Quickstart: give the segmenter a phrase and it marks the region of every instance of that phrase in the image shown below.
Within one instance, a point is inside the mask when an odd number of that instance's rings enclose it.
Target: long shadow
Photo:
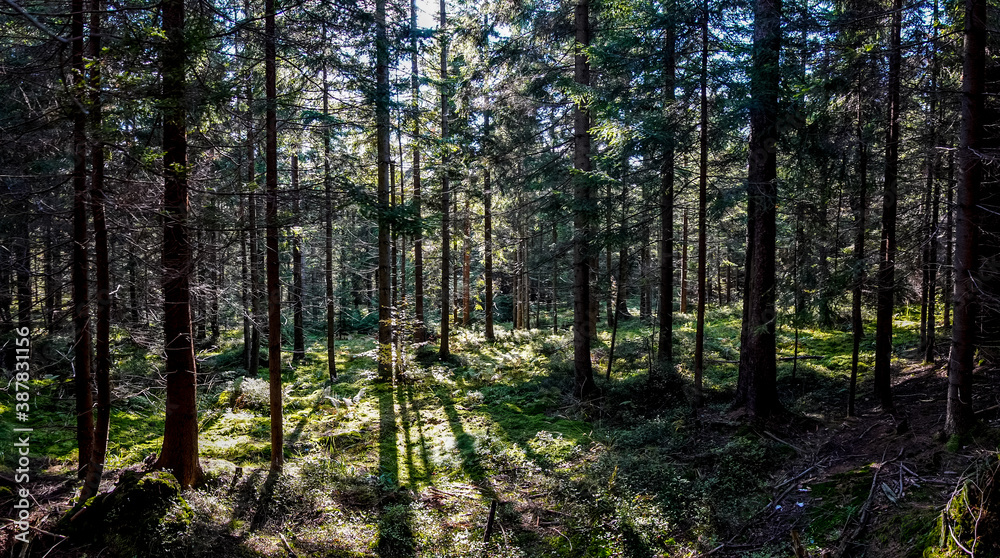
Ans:
[[[405,456],[404,457],[409,487],[415,490],[418,483],[425,483],[429,481],[429,474],[428,461],[426,457],[426,444],[419,424],[421,420],[419,410],[414,407],[412,398],[401,382],[396,388],[396,396],[399,403],[400,426],[404,437]],[[418,425],[418,434],[419,442],[423,451],[423,469],[417,468],[414,458],[414,441],[411,436],[411,428],[413,424],[414,416]]]
[[[396,416],[393,392],[391,386],[379,387],[379,407],[380,413],[379,446],[380,492],[377,553],[381,558],[405,558],[415,556],[415,552],[412,529],[412,520],[406,496],[398,487],[399,477]]]
[[[417,434],[419,439],[420,449],[420,457],[423,468],[423,480],[429,482],[431,474],[431,467],[429,454],[429,450],[426,437],[424,433],[422,417],[418,409],[413,404],[414,399],[412,386],[407,384],[405,392],[406,399],[413,408],[416,419]]]

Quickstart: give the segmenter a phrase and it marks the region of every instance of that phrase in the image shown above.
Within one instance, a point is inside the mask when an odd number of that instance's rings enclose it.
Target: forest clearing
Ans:
[[[753,0],[560,0],[479,2],[438,0],[0,0],[0,442],[0,551],[23,558],[224,556],[535,557],[1000,557],[1000,187],[998,6],[989,0]]]

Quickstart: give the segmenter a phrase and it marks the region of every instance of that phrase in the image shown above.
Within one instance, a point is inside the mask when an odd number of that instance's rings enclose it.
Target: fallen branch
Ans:
[[[795,450],[801,454],[807,453],[802,449],[794,445],[779,438],[773,434],[765,430],[763,433],[774,440],[789,447]]]

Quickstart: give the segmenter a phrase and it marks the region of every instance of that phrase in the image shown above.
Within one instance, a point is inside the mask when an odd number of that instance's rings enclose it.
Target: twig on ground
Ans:
[[[770,432],[765,430],[763,433],[774,440],[791,448],[795,450],[801,454],[807,453],[802,449],[790,443],[779,438]]]

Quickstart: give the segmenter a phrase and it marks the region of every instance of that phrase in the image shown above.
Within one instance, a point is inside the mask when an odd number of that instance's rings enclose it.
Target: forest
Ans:
[[[0,15],[0,550],[12,557],[862,557],[1000,557],[1000,60],[1000,5],[986,0],[358,0],[2,0]]]

